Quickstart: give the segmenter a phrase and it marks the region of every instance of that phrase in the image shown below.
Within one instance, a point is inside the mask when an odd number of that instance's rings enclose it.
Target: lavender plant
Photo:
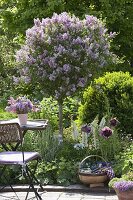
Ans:
[[[114,188],[120,191],[125,191],[133,189],[133,181],[127,181],[123,180],[121,181],[115,182],[114,184]]]
[[[81,20],[73,15],[72,16],[65,12],[58,15],[59,14],[54,13],[52,18],[48,18],[40,20],[35,18],[34,22],[34,26],[26,31],[26,39],[25,44],[21,48],[16,54],[16,59],[20,68],[20,79],[25,82],[30,84],[35,85],[35,90],[39,91],[43,95],[48,95],[53,97],[58,100],[59,106],[59,130],[62,135],[63,130],[62,123],[62,108],[63,100],[67,97],[71,95],[85,87],[87,83],[91,80],[91,77],[103,67],[107,66],[111,63],[116,61],[115,56],[110,51],[110,44],[111,40],[114,35],[113,33],[108,34],[106,29],[104,25],[100,20],[93,16],[86,15],[85,19]],[[18,78],[14,77],[15,82],[19,82]]]

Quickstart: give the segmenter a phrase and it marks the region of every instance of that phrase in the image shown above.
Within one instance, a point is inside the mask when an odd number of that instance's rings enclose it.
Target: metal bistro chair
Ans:
[[[35,184],[39,185],[41,190],[43,191],[43,188],[41,184],[37,179],[35,176],[35,173],[37,168],[38,162],[41,158],[38,152],[27,152],[23,151],[23,134],[20,127],[18,123],[8,123],[4,124],[0,124],[0,144],[3,146],[1,147],[11,145],[19,142],[21,150],[19,151],[15,151],[11,150],[7,151],[7,149],[4,151],[0,152],[0,168],[2,168],[0,171],[0,176],[2,179],[2,175],[7,184],[1,187],[0,192],[1,193],[5,187],[6,185],[10,186],[12,190],[15,194],[17,199],[19,199],[19,198],[13,187],[10,182],[10,178],[9,180],[6,175],[6,171],[7,167],[15,166],[19,166],[21,170],[21,171],[20,175],[24,175],[23,176],[26,180],[27,183],[28,181],[29,186],[25,199],[25,200],[29,197],[28,196],[31,188],[33,191],[36,199],[42,200],[42,198],[38,191],[35,187],[34,184]],[[33,170],[30,169],[28,165],[31,161],[35,161]]]

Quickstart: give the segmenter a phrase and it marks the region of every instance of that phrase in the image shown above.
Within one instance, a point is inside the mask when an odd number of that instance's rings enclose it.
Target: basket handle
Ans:
[[[108,165],[105,159],[102,157],[98,155],[92,155],[88,156],[82,160],[79,166],[79,170],[80,169],[82,165],[85,161],[86,160],[91,157],[99,157],[100,158]]]

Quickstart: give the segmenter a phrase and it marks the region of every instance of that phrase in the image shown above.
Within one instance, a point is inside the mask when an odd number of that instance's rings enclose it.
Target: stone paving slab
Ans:
[[[115,195],[105,193],[101,194],[103,193],[94,193],[96,194],[88,193],[81,193],[65,192],[46,192],[42,194],[42,199],[45,200],[118,200],[117,196],[114,194]],[[0,195],[1,195],[2,194],[6,196],[7,197],[2,197],[0,196],[0,199],[1,200],[9,200],[8,196],[9,197],[13,197],[14,195],[14,193],[12,192],[9,192],[5,193],[1,193]],[[20,200],[24,200],[26,195],[26,192],[17,192],[18,197],[19,195]],[[31,197],[34,197],[34,193],[32,192],[31,191],[28,197],[29,198],[32,198],[32,199],[36,200],[36,198],[34,198]],[[17,198],[13,198],[15,199],[17,200]]]
[[[44,190],[48,191],[63,192],[61,191],[65,192],[65,191],[69,192],[73,191],[71,192],[80,192],[89,193],[87,192],[96,193],[110,193],[115,194],[115,193],[114,189],[110,189],[107,187],[97,187],[91,188],[88,186],[81,184],[76,184],[72,185],[66,186],[50,185],[47,185],[43,186]],[[27,185],[17,185],[12,187],[16,190],[14,191],[20,192],[20,191],[24,192],[28,190],[29,186]],[[10,192],[11,190],[11,188],[9,187],[7,187],[3,190],[6,191]],[[37,185],[36,188],[38,188]]]
[[[107,187],[101,187],[89,188],[89,186],[86,186],[82,184],[74,184],[76,185],[72,185],[65,187],[64,186],[48,185],[44,186],[44,190],[45,190],[42,195],[42,199],[45,200],[118,200],[117,195],[116,195],[114,190],[109,190],[109,188]],[[28,186],[26,185],[20,186],[14,186],[14,188],[18,195],[20,199],[20,200],[24,200],[26,196],[26,191],[28,190]],[[9,197],[14,196],[14,194],[11,190],[11,188],[6,187],[4,193],[0,193],[0,200],[9,200]],[[29,198],[34,197],[34,193],[31,191],[28,197]],[[5,195],[7,197],[2,197],[1,194]],[[36,200],[36,198],[32,198],[32,199]],[[13,198],[15,199],[17,200],[17,198]]]

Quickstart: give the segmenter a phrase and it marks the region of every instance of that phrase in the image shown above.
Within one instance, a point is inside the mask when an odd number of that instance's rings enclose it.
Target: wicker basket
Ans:
[[[86,171],[82,171],[82,167],[83,165],[86,161],[87,160],[93,157],[97,157],[101,159],[106,163],[106,161],[100,156],[95,155],[91,155],[89,156],[88,156],[82,160],[79,166],[79,173],[78,171],[80,181],[84,184],[89,185],[87,184],[103,183],[107,181],[108,179],[107,175],[105,174],[107,173],[99,173],[101,174],[94,173],[90,173]]]

